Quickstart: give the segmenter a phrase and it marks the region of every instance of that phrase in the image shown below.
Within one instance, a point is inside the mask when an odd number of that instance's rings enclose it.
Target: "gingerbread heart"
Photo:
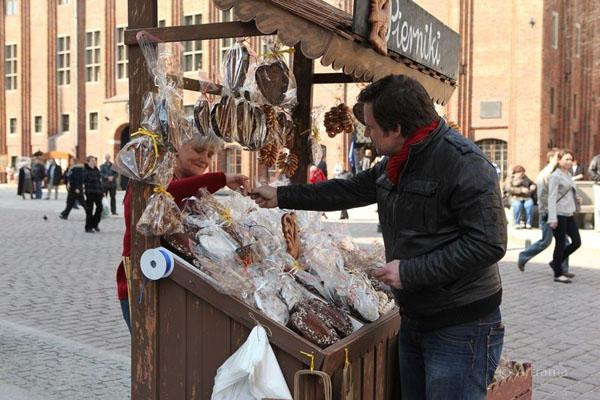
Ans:
[[[269,104],[277,106],[281,104],[285,99],[289,84],[289,70],[286,64],[282,60],[277,60],[271,63],[259,66],[256,70],[255,75],[257,86],[259,90]]]
[[[293,149],[294,137],[294,124],[290,116],[286,113],[282,111],[277,114],[277,125],[278,129],[276,130],[277,136],[277,141],[289,149]]]

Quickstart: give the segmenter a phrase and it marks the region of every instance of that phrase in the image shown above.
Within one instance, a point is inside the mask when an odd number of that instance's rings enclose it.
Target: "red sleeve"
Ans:
[[[180,205],[182,200],[195,195],[200,188],[206,188],[211,194],[226,186],[226,178],[224,173],[220,172],[215,173],[209,173],[176,180],[173,180],[168,186],[167,191],[172,194],[177,204]]]

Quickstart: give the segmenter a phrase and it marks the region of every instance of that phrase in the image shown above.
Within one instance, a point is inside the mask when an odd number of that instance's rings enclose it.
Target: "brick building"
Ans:
[[[459,87],[442,113],[462,126],[463,133],[478,143],[503,170],[520,163],[533,175],[543,166],[547,148],[553,146],[570,147],[584,165],[600,150],[600,8],[594,6],[594,0],[542,0],[530,1],[418,0],[419,5],[461,34]],[[0,0],[0,74],[3,78],[0,82],[0,163],[14,161],[17,156],[55,149],[77,154],[115,154],[129,136],[128,111],[127,50],[123,43],[123,32],[127,24],[127,3],[114,0]],[[175,25],[227,21],[233,17],[216,9],[210,0],[161,0],[159,4],[159,25]],[[189,77],[197,78],[199,70],[212,79],[219,80],[221,55],[234,42],[230,39],[185,44],[183,64]],[[358,85],[317,85],[314,94],[315,117],[321,116],[327,108],[342,101],[352,104],[358,92]],[[232,147],[219,156],[212,168],[256,176],[260,171],[254,155]],[[350,138],[342,136],[331,139],[322,133],[322,143],[327,146],[327,160],[330,172],[337,163],[346,165]],[[332,4],[351,12],[353,0],[329,0]],[[186,91],[183,100],[188,110],[193,106],[198,94]],[[264,47],[260,38],[252,38],[249,43],[260,53]],[[317,72],[327,70],[315,62]]]
[[[502,169],[518,164],[524,165],[531,178],[545,165],[545,155],[548,148],[555,146],[570,148],[585,166],[594,154],[600,153],[600,9],[596,0],[564,0],[508,1],[504,2],[465,0],[419,0],[418,3],[461,34],[461,46],[459,87],[446,109],[447,116],[461,125],[464,134],[478,143]]]
[[[127,2],[112,0],[0,0],[0,57],[4,62],[0,64],[0,147],[0,164],[14,164],[18,156],[27,156],[37,151],[59,150],[82,157],[89,154],[102,158],[104,154],[115,155],[129,138],[130,130],[128,123],[128,66],[127,49],[124,43],[124,31],[127,25]],[[159,0],[158,26],[166,26],[231,21],[231,11],[223,12],[217,9],[210,0]],[[233,38],[183,43],[182,63],[185,76],[196,79],[200,74],[218,82],[221,74],[221,60],[225,51],[234,43]],[[230,146],[214,161],[213,169],[236,172],[257,176],[259,168],[254,154]],[[336,101],[342,101],[351,91],[356,97],[356,85],[323,85],[315,91],[315,109],[334,106]],[[349,138],[339,136],[333,140],[322,134],[329,164],[334,164],[347,159]],[[196,92],[184,91],[184,107],[190,113],[198,96]],[[267,50],[262,38],[251,38],[249,42],[258,54]],[[335,0],[332,4],[350,11],[352,0]],[[315,62],[315,69],[319,72],[327,70]]]

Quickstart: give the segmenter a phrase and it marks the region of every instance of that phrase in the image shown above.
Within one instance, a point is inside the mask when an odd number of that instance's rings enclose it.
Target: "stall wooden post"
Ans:
[[[299,156],[299,164],[295,174],[291,177],[291,181],[298,184],[307,183],[308,169],[310,165],[311,159],[310,141],[312,101],[312,83],[314,67],[314,61],[306,57],[302,52],[299,44],[295,46],[293,69],[297,87],[297,105],[293,111],[293,120],[295,125],[296,133],[293,152]]]
[[[130,301],[132,326],[131,357],[132,380],[131,391],[131,398],[135,400],[152,400],[158,398],[157,385],[158,378],[157,295],[156,285],[153,281],[145,284],[139,266],[139,261],[142,253],[148,248],[155,247],[160,244],[159,238],[147,238],[137,233],[135,227],[144,209],[151,190],[150,186],[131,180],[132,199],[131,208],[131,246],[132,284]],[[129,102],[130,124],[134,129],[140,126],[142,99],[145,93],[153,89],[153,81],[149,74],[140,46],[129,46]],[[129,0],[128,13],[129,28],[140,28],[157,27],[157,1]],[[143,289],[143,296],[139,304],[140,293]]]

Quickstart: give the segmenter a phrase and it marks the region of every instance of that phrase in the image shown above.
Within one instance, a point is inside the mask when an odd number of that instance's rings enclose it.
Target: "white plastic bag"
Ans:
[[[103,197],[102,200],[102,204],[103,208],[101,218],[104,219],[109,218],[110,216],[110,212],[109,205],[107,197]]]
[[[251,331],[245,343],[218,368],[211,400],[260,400],[265,398],[293,400],[269,342],[264,328],[259,325]]]

